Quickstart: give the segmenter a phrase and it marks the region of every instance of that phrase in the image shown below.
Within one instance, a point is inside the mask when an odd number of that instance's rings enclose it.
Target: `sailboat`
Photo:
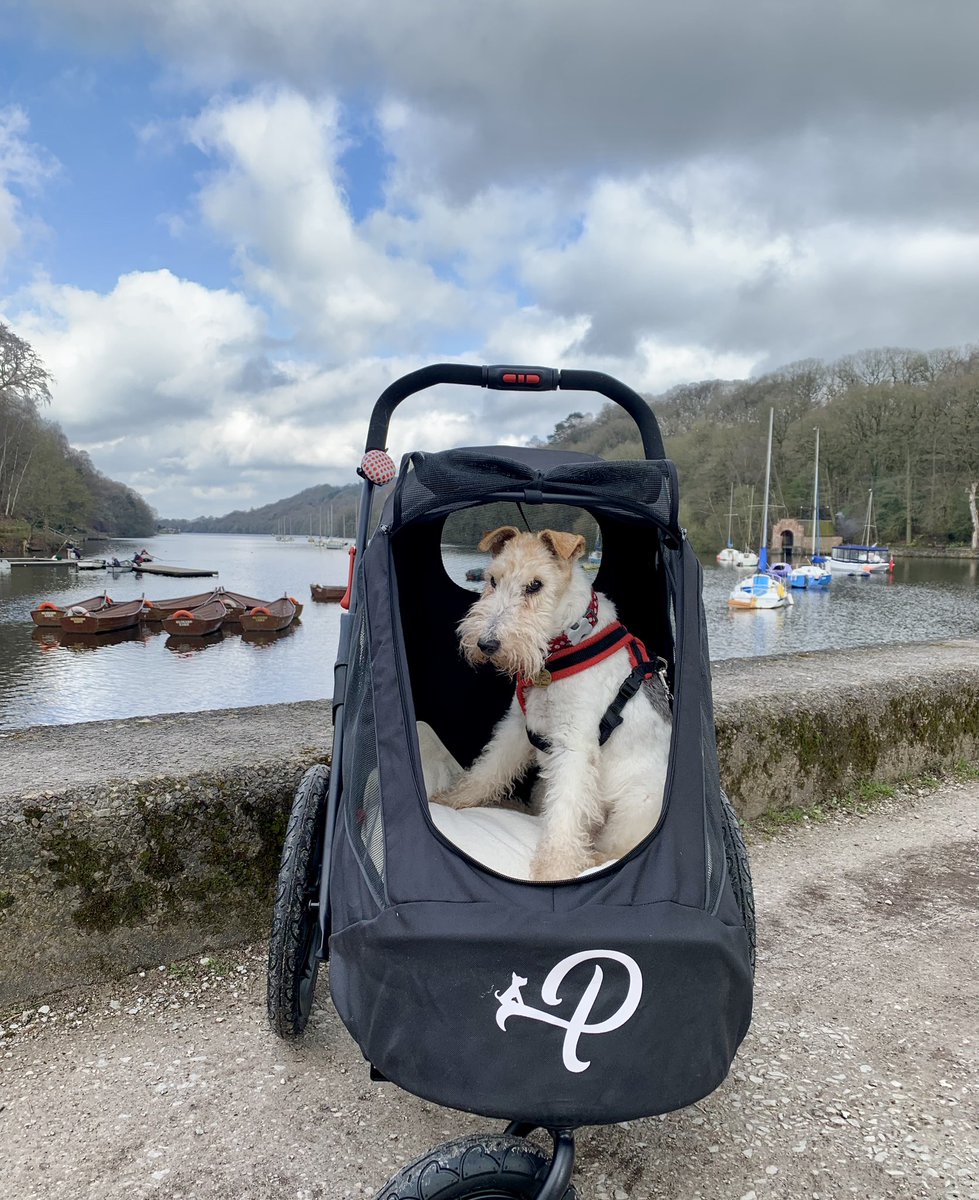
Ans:
[[[601,532],[599,528],[594,548],[587,556],[582,564],[583,568],[587,571],[597,571],[601,565],[602,561],[602,549]]]
[[[716,556],[717,562],[722,565],[739,565],[739,560],[743,559],[741,553],[735,549],[732,539],[732,531],[734,508],[734,482],[731,484],[726,545]]]
[[[751,569],[759,565],[758,555],[750,549],[751,541],[751,525],[753,508],[754,484],[749,491],[748,516],[745,545],[744,549],[735,560],[735,566]]]
[[[734,609],[756,610],[784,608],[793,605],[792,595],[785,583],[774,578],[768,571],[768,507],[771,467],[774,409],[770,409],[765,482],[758,571],[742,579],[729,595],[728,606]]]
[[[334,532],[334,516],[332,502],[329,507],[329,522],[330,528],[329,535],[323,544],[327,549],[345,549],[345,543],[341,538],[336,536]]]
[[[867,577],[871,575],[893,571],[894,563],[889,549],[869,540],[876,529],[873,519],[873,488],[869,492],[868,505],[862,544],[844,543],[833,547],[828,564],[832,571],[852,575]]]
[[[833,575],[826,565],[826,559],[819,554],[819,428],[816,427],[813,506],[812,552],[810,562],[793,569],[790,576],[790,583],[793,588],[811,589],[816,588],[823,589],[829,586]]]

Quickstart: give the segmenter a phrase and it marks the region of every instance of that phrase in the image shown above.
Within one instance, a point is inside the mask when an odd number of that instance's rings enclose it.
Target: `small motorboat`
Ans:
[[[113,603],[112,599],[104,592],[103,594],[74,602],[69,606],[63,606],[51,601],[44,601],[36,608],[31,611],[31,618],[35,625],[44,628],[61,628],[62,619],[68,607],[90,611],[96,611],[104,609]]]
[[[227,615],[227,610],[221,599],[214,599],[197,607],[177,609],[162,620],[163,628],[168,634],[183,637],[206,637],[219,631]]]
[[[140,598],[133,601],[118,603],[110,603],[103,608],[96,611],[89,611],[74,605],[66,609],[60,623],[61,629],[67,633],[97,634],[116,631],[129,628],[138,624],[145,609],[145,600]]]
[[[795,589],[824,589],[828,587],[832,578],[832,572],[823,565],[824,559],[819,562],[814,561],[807,564],[803,564],[793,569],[790,576],[790,586]]]
[[[241,614],[240,622],[244,632],[274,632],[284,629],[292,623],[296,616],[297,606],[291,598],[285,596],[280,599],[261,604]]]
[[[332,585],[310,584],[311,597],[314,601],[321,602],[338,602],[343,599],[347,590],[345,585]],[[467,571],[467,579],[469,574]]]
[[[474,567],[466,570],[465,575],[465,579],[470,582],[483,582],[485,577],[485,569],[482,567]]]

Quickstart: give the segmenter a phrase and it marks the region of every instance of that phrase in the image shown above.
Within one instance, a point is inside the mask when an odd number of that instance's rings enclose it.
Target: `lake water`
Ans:
[[[183,535],[157,537],[146,542],[112,541],[98,551],[123,558],[145,545],[160,562],[219,570],[218,579],[178,579],[49,568],[16,568],[0,577],[0,729],[315,699],[330,697],[340,613],[338,605],[312,603],[308,585],[344,583],[347,571],[348,553],[310,545],[304,538],[282,543],[268,536]],[[731,612],[726,598],[739,573],[706,562],[704,591],[712,658],[719,659],[948,637],[979,637],[979,564],[974,560],[899,559],[893,577],[835,578],[827,593],[796,593],[794,608],[768,612]],[[218,582],[226,588],[269,599],[288,593],[304,602],[303,618],[278,637],[256,645],[233,633],[196,641],[169,638],[159,626],[66,643],[31,624],[30,610],[46,598],[63,604],[108,590],[113,599],[161,598],[202,592]],[[463,583],[466,569],[486,560],[475,552],[446,547],[445,560],[451,576]]]

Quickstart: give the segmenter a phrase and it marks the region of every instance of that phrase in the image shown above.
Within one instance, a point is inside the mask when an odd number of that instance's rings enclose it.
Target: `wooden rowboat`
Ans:
[[[68,606],[63,606],[51,601],[45,601],[31,611],[31,616],[35,625],[44,628],[60,628],[62,619]],[[106,593],[97,596],[73,602],[70,607],[84,609],[88,611],[95,611],[103,609],[112,603],[111,599]]]
[[[227,624],[239,624],[242,613],[254,608],[267,606],[272,602],[221,588],[217,588],[214,594],[216,598],[220,598],[228,610]],[[295,607],[295,618],[300,618],[304,606],[294,597],[288,597]]]
[[[72,606],[66,610],[61,620],[61,629],[68,633],[95,634],[125,629],[138,624],[145,607],[145,601],[141,598],[134,601],[119,603],[111,603],[99,611],[91,612]]]
[[[183,608],[176,610],[163,620],[163,628],[169,635],[204,637],[217,632],[222,626],[228,611],[220,598],[191,609]]]
[[[226,624],[238,624],[243,613],[253,608],[268,605],[268,601],[236,592],[218,588],[213,594],[215,598],[220,598],[226,609]]]
[[[342,600],[347,590],[346,585],[329,585],[311,584],[310,588],[312,599],[319,602],[337,602]]]
[[[160,622],[165,620],[175,612],[181,609],[195,609],[214,600],[217,594],[214,590],[200,594],[156,601],[146,600],[147,609],[143,619],[152,622]]]
[[[241,625],[244,632],[267,632],[285,629],[295,619],[297,606],[288,596],[254,607],[241,615]]]

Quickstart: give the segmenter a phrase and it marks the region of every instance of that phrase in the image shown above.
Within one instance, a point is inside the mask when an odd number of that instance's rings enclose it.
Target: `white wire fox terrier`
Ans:
[[[457,809],[506,803],[515,784],[536,761],[541,779],[533,795],[542,817],[541,835],[531,867],[531,878],[539,881],[572,879],[587,869],[625,855],[655,827],[661,813],[671,736],[670,699],[663,660],[649,661],[642,644],[618,622],[615,606],[604,594],[595,592],[577,561],[585,550],[585,538],[565,532],[522,533],[510,525],[485,534],[478,549],[492,553],[484,591],[459,624],[461,650],[472,665],[489,661],[517,682],[514,699],[478,758],[457,782],[431,799]]]

